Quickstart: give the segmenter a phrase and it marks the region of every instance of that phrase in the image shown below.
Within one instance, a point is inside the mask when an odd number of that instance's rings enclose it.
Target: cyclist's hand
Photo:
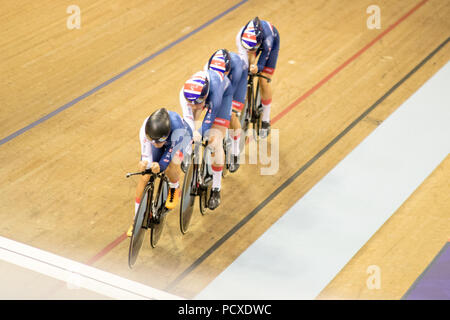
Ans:
[[[151,171],[156,174],[160,172],[160,167],[158,162],[152,162],[152,164],[150,166]]]
[[[138,170],[141,171],[145,171],[148,163],[148,161],[140,161],[138,165]]]
[[[202,140],[202,136],[198,131],[194,131],[193,135],[193,139],[195,143],[200,142]]]
[[[253,74],[256,74],[258,72],[258,68],[255,64],[251,64],[253,65],[250,65],[249,71]]]

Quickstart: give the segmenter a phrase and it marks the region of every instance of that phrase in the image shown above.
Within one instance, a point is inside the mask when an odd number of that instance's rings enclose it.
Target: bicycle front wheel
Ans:
[[[132,236],[130,240],[129,252],[128,259],[128,264],[131,269],[134,266],[143,243],[145,232],[148,227],[147,225],[148,217],[150,213],[151,201],[153,190],[149,185],[144,190],[143,196],[135,217],[134,222]]]
[[[203,156],[202,163],[200,169],[200,174],[202,177],[203,184],[200,187],[199,206],[201,214],[204,215],[206,214],[208,207],[208,199],[209,199],[212,187],[212,175],[209,171],[208,167],[208,163],[210,163],[211,159],[209,150],[205,150]]]
[[[260,131],[262,127],[262,108],[260,90],[259,81],[256,88],[256,89],[254,101],[254,106],[255,114],[253,126],[254,131],[253,132],[255,140],[258,141],[260,135]]]
[[[192,215],[193,211],[194,204],[195,198],[195,194],[193,194],[194,172],[194,167],[195,165],[191,162],[188,166],[185,174],[182,191],[180,210],[180,230],[184,235],[188,230]]]
[[[223,139],[224,159],[224,163],[222,173],[222,177],[226,177],[227,174],[229,170],[229,166],[231,162],[232,153],[230,152],[232,151],[231,149],[232,145],[231,140],[227,129],[227,132],[225,138]]]
[[[167,199],[168,193],[168,184],[165,179],[161,179],[159,186],[158,191],[154,200],[154,204],[152,207],[153,217],[151,225],[150,245],[155,248],[161,236],[164,226],[166,215],[168,211],[165,207],[165,203]]]

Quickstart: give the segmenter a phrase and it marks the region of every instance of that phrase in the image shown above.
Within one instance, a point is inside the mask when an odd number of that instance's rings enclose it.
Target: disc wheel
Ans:
[[[256,89],[256,93],[254,103],[255,103],[254,108],[255,111],[254,118],[253,126],[254,130],[254,137],[256,141],[259,141],[260,133],[260,131],[262,127],[262,108],[260,108],[261,104],[261,100],[260,93],[259,82]]]
[[[180,230],[184,235],[188,230],[192,216],[194,206],[195,198],[195,194],[193,194],[194,172],[194,164],[190,164],[188,165],[184,179],[182,191],[180,210]]]
[[[210,196],[212,187],[212,177],[209,172],[207,164],[210,157],[208,157],[209,153],[209,151],[205,150],[203,159],[200,170],[200,174],[202,175],[202,179],[203,183],[200,187],[199,205],[201,214],[203,215],[207,213],[208,207],[208,200]]]
[[[165,203],[168,195],[168,183],[164,180],[160,180],[160,189],[157,195],[157,199],[154,200],[154,204],[152,207],[152,211],[154,214],[152,220],[151,226],[151,230],[150,243],[153,248],[155,248],[161,236],[164,226],[167,210],[165,207]]]
[[[224,140],[223,139],[224,158],[224,164],[222,172],[222,177],[226,177],[229,171],[229,165],[231,162],[231,155],[232,157],[231,150],[231,140],[229,136],[228,131],[227,134]]]
[[[128,264],[131,269],[134,266],[143,243],[144,238],[147,227],[148,216],[150,212],[151,201],[149,201],[152,197],[153,189],[149,186],[147,186],[144,191],[143,196],[137,211],[134,221],[132,235],[130,241],[128,260]]]

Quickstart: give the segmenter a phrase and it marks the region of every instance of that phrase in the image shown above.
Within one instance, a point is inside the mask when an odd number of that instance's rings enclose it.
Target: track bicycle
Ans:
[[[192,152],[186,165],[186,170],[182,190],[180,210],[180,230],[184,235],[188,230],[192,216],[195,201],[195,197],[199,196],[199,206],[201,214],[204,215],[207,211],[208,207],[207,203],[211,193],[212,185],[211,151],[206,142],[193,142],[194,149]],[[200,148],[202,152],[200,153]]]
[[[258,81],[255,90],[254,82],[254,78],[257,77],[263,78],[270,82],[271,82],[271,79],[259,73],[253,74],[249,72],[248,76],[247,93],[246,99],[242,113],[240,119],[242,131],[246,139],[241,139],[241,143],[240,150],[242,151],[245,146],[245,141],[247,138],[247,132],[251,122],[253,130],[253,136],[256,141],[260,140],[259,139],[262,122],[262,109],[260,89],[259,81]]]
[[[143,175],[150,174],[150,178],[144,190],[141,201],[134,219],[132,235],[130,241],[128,260],[129,267],[132,268],[136,261],[140,250],[142,246],[146,230],[150,229],[150,243],[153,248],[155,248],[161,236],[164,226],[166,215],[169,210],[165,206],[169,191],[168,180],[163,172],[155,174],[150,169],[141,172],[129,173],[125,176],[128,178],[135,175]],[[156,188],[157,181],[159,182]]]

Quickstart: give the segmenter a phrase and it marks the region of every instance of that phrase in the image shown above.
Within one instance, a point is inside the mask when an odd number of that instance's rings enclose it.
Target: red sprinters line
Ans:
[[[328,75],[311,88],[305,93],[287,107],[274,117],[272,119],[272,124],[275,123],[283,117],[293,109],[299,104],[311,95],[331,79],[343,69],[348,65],[355,60],[387,34],[413,13],[427,2],[430,0],[423,0],[419,3],[393,24],[391,25],[370,42]],[[97,261],[104,256],[120,243],[127,238],[126,232],[119,237],[107,246],[96,255],[87,262],[88,265],[91,265]]]
[[[117,238],[117,239],[112,242],[107,246],[103,249],[97,254],[89,260],[88,260],[86,264],[88,265],[92,265],[93,264],[108,253],[109,252],[124,240],[128,237],[127,236],[126,233],[124,233]]]

